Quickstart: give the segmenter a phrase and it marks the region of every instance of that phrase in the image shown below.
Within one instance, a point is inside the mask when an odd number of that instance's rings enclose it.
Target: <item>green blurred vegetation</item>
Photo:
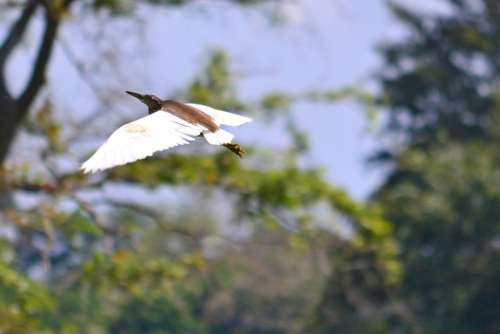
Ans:
[[[398,246],[399,262],[402,266],[402,279],[390,290],[381,290],[380,278],[363,269],[359,269],[347,276],[333,270],[314,329],[323,333],[500,333],[500,288],[499,271],[500,255],[498,242],[500,205],[499,180],[500,166],[498,145],[499,111],[500,2],[493,0],[449,0],[440,2],[450,7],[446,14],[424,14],[390,2],[391,10],[407,30],[407,36],[399,41],[382,44],[379,49],[386,63],[376,77],[381,86],[381,95],[373,101],[387,111],[387,120],[382,132],[392,143],[373,155],[373,162],[392,166],[384,184],[373,194],[371,202],[382,208]]]
[[[500,333],[500,272],[499,268],[500,158],[498,144],[500,45],[500,3],[495,0],[443,0],[452,9],[448,15],[422,14],[390,2],[393,13],[409,33],[406,38],[379,46],[384,63],[376,77],[382,92],[376,96],[357,88],[295,95],[274,91],[252,103],[240,99],[236,93],[229,59],[222,50],[213,50],[204,69],[178,94],[180,98],[249,114],[266,123],[283,120],[292,145],[284,149],[249,147],[249,156],[241,161],[228,152],[203,150],[171,152],[93,176],[50,169],[47,160],[69,154],[63,124],[59,122],[49,101],[38,107],[23,124],[22,131],[42,138],[46,144],[41,154],[46,172],[29,165],[6,165],[1,173],[0,294],[0,333],[259,333]],[[370,118],[379,110],[386,112],[382,134],[392,142],[373,154],[373,162],[391,166],[387,179],[366,203],[360,203],[324,179],[321,169],[301,168],[299,160],[308,149],[307,137],[289,111],[297,100],[334,102],[353,97],[366,106]],[[108,11],[113,15],[133,15],[135,2],[86,1],[90,9]],[[114,187],[143,193],[137,201],[118,200],[107,190]],[[158,204],[150,200],[163,191],[171,194],[169,203]],[[189,1],[148,1],[156,5],[181,5]],[[21,197],[36,198],[36,206],[25,206]],[[263,1],[235,1],[246,6]]]

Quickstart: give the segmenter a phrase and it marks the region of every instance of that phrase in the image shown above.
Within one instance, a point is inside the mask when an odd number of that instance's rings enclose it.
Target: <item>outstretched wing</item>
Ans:
[[[180,145],[187,144],[202,132],[205,128],[188,123],[177,117],[163,111],[159,111],[152,114],[129,123],[122,126],[111,135],[107,140],[87,161],[82,164],[81,169],[86,173],[99,171],[145,158],[159,151],[171,148]]]

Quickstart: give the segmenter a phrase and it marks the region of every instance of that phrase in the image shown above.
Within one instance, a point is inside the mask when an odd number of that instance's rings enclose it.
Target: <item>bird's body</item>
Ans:
[[[251,121],[249,118],[198,104],[184,103],[171,100],[162,100],[153,95],[143,95],[132,92],[126,92],[139,99],[149,107],[149,115],[124,125],[114,132],[108,139],[82,166],[83,172],[93,172],[110,168],[148,157],[158,151],[164,150],[175,146],[187,144],[199,136],[203,136],[210,145],[223,145],[241,157],[243,150],[236,144],[231,143],[234,136],[230,133],[220,128],[221,125],[238,126]]]

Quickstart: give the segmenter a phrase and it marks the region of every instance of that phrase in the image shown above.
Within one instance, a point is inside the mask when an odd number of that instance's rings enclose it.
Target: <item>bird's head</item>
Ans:
[[[150,114],[159,110],[162,108],[162,100],[158,97],[154,95],[145,94],[147,95],[145,95],[129,91],[125,92],[130,95],[135,97],[148,106],[149,112]]]

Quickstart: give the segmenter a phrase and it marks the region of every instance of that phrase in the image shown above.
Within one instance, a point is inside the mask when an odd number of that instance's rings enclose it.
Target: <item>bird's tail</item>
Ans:
[[[214,145],[221,145],[231,143],[234,137],[234,135],[229,132],[222,129],[219,129],[215,132],[204,132],[203,134],[208,143]]]

